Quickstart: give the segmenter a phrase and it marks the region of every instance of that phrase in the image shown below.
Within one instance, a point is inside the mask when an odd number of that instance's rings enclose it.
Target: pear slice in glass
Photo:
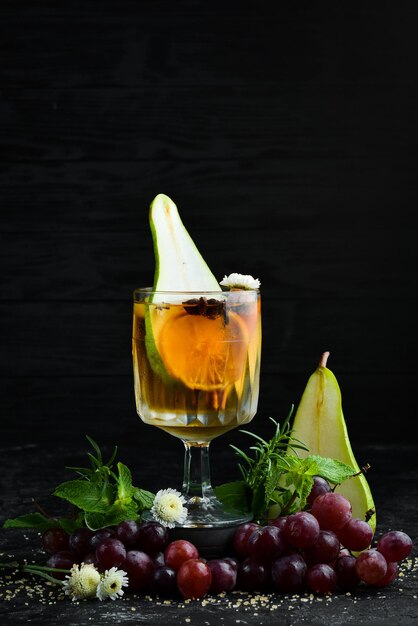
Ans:
[[[154,291],[221,291],[221,287],[202,256],[185,227],[180,217],[176,204],[167,196],[163,194],[158,194],[151,203],[149,218],[154,247],[155,261]]]
[[[167,315],[161,315],[164,305],[164,291],[171,292],[214,292],[215,297],[218,291],[222,299],[222,289],[189,234],[180,217],[176,204],[166,194],[158,194],[150,204],[149,219],[153,241],[155,260],[155,270],[153,290],[149,302],[157,306],[148,306],[145,314],[146,334],[146,348],[152,368],[167,382],[174,382],[165,365],[158,346],[162,327],[167,321]],[[169,305],[176,304],[171,293]],[[179,305],[184,298],[184,293],[179,295]]]

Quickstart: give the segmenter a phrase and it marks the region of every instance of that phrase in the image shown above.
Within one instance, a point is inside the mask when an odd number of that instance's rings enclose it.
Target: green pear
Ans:
[[[310,376],[295,415],[292,428],[292,436],[300,441],[307,447],[308,451],[298,450],[298,454],[303,457],[309,454],[315,454],[339,460],[354,468],[359,474],[346,480],[335,489],[347,498],[352,503],[353,517],[367,519],[374,532],[376,527],[376,516],[375,512],[368,520],[371,511],[376,511],[371,491],[365,476],[361,471],[353,452],[350,442],[346,423],[343,415],[341,391],[335,376],[326,366],[329,352],[325,352],[315,372]]]
[[[149,217],[154,246],[155,262],[154,291],[221,291],[221,287],[209,268],[185,227],[181,219],[176,205],[169,197],[163,194],[158,194],[151,203]]]

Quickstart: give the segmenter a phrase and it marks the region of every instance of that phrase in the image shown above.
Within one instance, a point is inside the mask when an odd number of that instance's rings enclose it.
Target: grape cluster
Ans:
[[[329,594],[335,591],[352,591],[361,583],[381,588],[394,581],[398,573],[398,563],[411,554],[413,546],[411,538],[403,531],[389,531],[382,535],[372,548],[373,532],[368,522],[352,517],[351,503],[343,496],[333,491],[322,479],[316,477],[308,502],[309,509],[271,520],[268,525],[249,522],[238,526],[233,537],[233,554],[229,557],[206,559],[201,557],[196,546],[188,540],[178,539],[171,541],[167,528],[154,521],[138,522],[125,520],[117,526],[96,531],[80,528],[69,535],[57,527],[46,531],[42,535],[42,546],[49,555],[46,564],[50,567],[68,569],[75,563],[93,563],[100,572],[113,567],[121,568],[128,573],[130,590],[188,598],[201,598],[208,594],[217,594],[234,590],[297,593],[308,591],[320,594]],[[65,576],[57,572],[56,577]]]
[[[342,495],[332,491],[324,479],[316,478],[308,502],[310,509],[274,519],[265,527],[252,522],[242,525],[235,531],[234,548],[240,559],[237,578],[237,587],[246,590],[273,590],[286,593],[297,593],[308,591],[320,594],[329,594],[337,590],[352,592],[360,583],[382,588],[394,581],[398,573],[398,563],[411,554],[413,546],[411,538],[403,531],[389,531],[382,535],[373,548],[373,530],[366,521],[352,517],[351,503]]]

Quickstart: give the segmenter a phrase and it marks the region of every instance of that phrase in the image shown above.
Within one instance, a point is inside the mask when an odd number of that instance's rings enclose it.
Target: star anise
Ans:
[[[192,298],[182,303],[186,312],[191,315],[201,315],[211,319],[215,319],[221,316],[223,316],[225,324],[228,323],[228,316],[224,301],[213,298],[207,299],[204,296],[199,298]]]

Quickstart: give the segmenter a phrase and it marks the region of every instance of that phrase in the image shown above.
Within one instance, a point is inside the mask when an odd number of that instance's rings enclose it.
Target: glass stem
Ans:
[[[211,485],[209,451],[209,442],[200,444],[193,443],[184,441],[185,449],[183,483],[182,492],[187,501],[194,500],[197,502],[202,499],[206,500],[215,498]]]

